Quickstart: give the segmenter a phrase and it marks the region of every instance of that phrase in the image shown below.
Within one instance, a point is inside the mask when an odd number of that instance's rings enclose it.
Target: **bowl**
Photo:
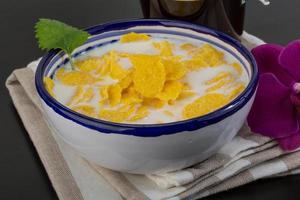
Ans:
[[[73,56],[76,57],[102,45],[114,42],[123,34],[130,32],[155,33],[166,34],[174,36],[183,36],[206,42],[218,47],[229,53],[239,60],[249,76],[250,82],[242,93],[227,105],[215,111],[203,116],[182,121],[162,124],[124,124],[105,121],[83,115],[71,110],[54,99],[46,90],[43,84],[43,76],[52,77],[56,69],[69,62],[65,54],[57,50],[52,50],[43,57],[38,66],[35,78],[36,88],[40,98],[45,118],[58,135],[68,144],[88,160],[107,168],[124,172],[140,174],[159,173],[172,171],[184,168],[203,161],[215,153],[235,136],[243,124],[249,112],[254,98],[257,85],[258,76],[256,63],[250,52],[239,42],[223,33],[202,26],[180,21],[153,19],[149,20],[141,19],[137,20],[120,21],[103,24],[86,29],[91,35],[87,42],[75,50]]]

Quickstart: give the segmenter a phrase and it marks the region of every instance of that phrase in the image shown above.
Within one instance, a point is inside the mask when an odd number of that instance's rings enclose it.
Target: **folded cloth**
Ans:
[[[236,187],[261,178],[277,176],[283,176],[300,172],[300,151],[289,152],[285,152],[280,149],[276,142],[266,137],[252,133],[246,125],[241,129],[236,137],[229,143],[222,148],[217,154],[202,162],[193,166],[177,171],[168,173],[151,175],[134,175],[113,171],[94,164],[82,158],[71,148],[57,137],[55,133],[43,118],[43,112],[41,109],[39,99],[34,86],[34,70],[38,62],[34,62],[27,68],[15,70],[7,80],[6,84],[16,108],[32,141],[35,146],[52,183],[60,199],[74,200],[75,199],[130,199],[134,200],[153,199],[196,199]],[[250,35],[245,34],[243,39],[247,46],[251,48],[260,42]]]

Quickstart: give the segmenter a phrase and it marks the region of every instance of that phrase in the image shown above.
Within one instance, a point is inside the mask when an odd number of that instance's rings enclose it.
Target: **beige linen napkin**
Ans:
[[[67,166],[66,162],[63,157],[57,144],[43,118],[40,108],[40,103],[35,90],[34,81],[34,72],[29,68],[22,68],[24,69],[15,70],[8,78],[6,84],[16,109],[21,118],[24,125],[35,147],[53,185],[60,199],[70,199],[79,200],[83,198],[78,187],[75,182],[71,173]]]
[[[247,183],[254,180],[261,178],[288,172],[294,169],[294,173],[300,165],[300,152],[287,153],[282,151],[275,142],[266,137],[251,133],[245,125],[237,136],[229,143],[220,150],[217,154],[203,162],[189,168],[174,172],[163,174],[143,176],[139,175],[123,174],[106,169],[84,160],[90,168],[102,175],[115,189],[123,197],[127,199],[157,199],[174,198],[178,199],[191,198],[197,198],[205,196]],[[14,71],[7,81],[7,86],[16,108],[36,148],[57,193],[61,199],[84,199],[76,182],[64,158],[57,143],[57,140],[43,119],[40,107],[40,103],[34,85],[34,72],[28,68],[22,68]]]
[[[15,70],[7,80],[6,84],[16,108],[32,141],[35,146],[52,183],[60,199],[119,199],[123,198],[136,200],[151,199],[194,199],[202,197],[242,185],[261,178],[299,173],[300,163],[300,152],[296,151],[288,153],[281,150],[275,142],[266,137],[251,133],[245,125],[237,136],[214,156],[194,166],[174,172],[161,174],[142,176],[116,172],[91,163],[82,158],[67,145],[62,142],[51,129],[44,120],[39,100],[34,85],[34,72],[37,62],[31,64],[31,68],[26,68]],[[252,42],[252,36],[246,35],[246,40],[248,47],[256,45],[257,41]],[[112,194],[115,192],[108,186],[111,185],[118,194]],[[102,181],[103,176],[107,182]]]

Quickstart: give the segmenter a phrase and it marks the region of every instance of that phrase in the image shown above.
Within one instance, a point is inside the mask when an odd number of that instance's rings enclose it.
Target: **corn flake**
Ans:
[[[133,116],[128,120],[132,122],[133,122],[144,118],[148,116],[149,112],[147,107],[145,106],[140,106],[137,110],[134,116]]]
[[[134,68],[133,77],[133,81],[135,90],[141,94],[142,96],[147,97],[149,98],[154,97],[163,89],[166,77],[165,68],[161,62],[161,60],[156,56],[149,56],[143,55],[145,56],[140,56],[132,58],[131,59]]]
[[[88,73],[84,72],[76,71],[68,71],[70,72],[65,72],[62,74],[61,74],[58,76],[57,77],[63,84],[71,86],[85,85],[89,85],[94,83],[96,81],[95,78]]]
[[[175,44],[168,41],[160,41],[151,43],[159,53],[155,55],[145,54],[139,54],[110,51],[99,57],[92,57],[75,62],[78,71],[61,68],[56,71],[56,79],[62,83],[69,86],[76,86],[76,89],[70,101],[67,105],[72,109],[87,116],[96,117],[109,121],[116,122],[135,122],[148,116],[151,109],[158,109],[163,107],[167,104],[172,105],[176,104],[179,100],[183,100],[197,95],[188,84],[184,82],[186,74],[190,71],[200,69],[206,67],[214,67],[226,63],[222,52],[207,43],[199,47],[189,43],[180,44],[180,49],[186,51],[190,59],[184,61],[183,56],[174,55]],[[207,86],[206,92],[211,92],[187,104],[182,111],[182,117],[186,119],[207,114],[225,105],[243,91],[246,86],[242,83],[235,83],[233,74],[229,72],[221,72],[211,79],[205,82]],[[146,41],[151,39],[149,35],[132,32],[122,36],[119,42],[126,43],[138,41]],[[53,96],[54,81],[45,76],[44,81],[45,86],[49,93]],[[91,105],[87,105],[95,96],[95,89],[98,89],[97,99],[100,95],[99,106],[99,112]],[[240,76],[243,72],[243,69],[238,62],[230,64]],[[121,64],[124,58],[129,60],[132,66],[129,69],[123,68]],[[225,95],[214,92],[223,87],[229,88],[229,93]],[[161,113],[170,117],[175,117],[174,113],[168,110],[163,110]],[[108,81],[101,84],[97,82],[103,80]],[[110,78],[114,80],[110,84]]]
[[[108,91],[109,86],[107,85],[105,85],[101,87],[99,91],[99,96],[100,94],[101,100],[99,102],[100,105],[106,104],[105,103],[108,99],[109,96]]]
[[[192,91],[183,91],[183,93],[182,91],[177,99],[178,100],[182,100],[192,97],[196,95],[196,93]]]
[[[55,87],[54,81],[50,78],[48,77],[44,77],[43,80],[45,87],[49,94],[53,97],[55,97],[55,95],[53,91],[54,85]]]
[[[80,103],[87,103],[91,101],[95,94],[94,93],[94,89],[91,87],[90,87],[86,89],[85,90],[84,86],[77,86],[75,91],[71,99],[67,105],[74,105]]]
[[[82,97],[82,95],[84,92],[84,86],[77,86],[73,95],[70,100],[67,104],[67,105],[71,105],[76,104],[79,102]]]
[[[115,79],[120,80],[126,77],[128,74],[129,73],[128,70],[123,69],[119,64],[115,63],[113,64],[115,65],[111,65],[111,70],[110,74],[111,78]]]
[[[176,100],[180,94],[183,88],[183,84],[177,81],[170,81],[166,82],[163,89],[161,93],[159,93],[156,97],[161,100],[166,101],[172,100]]]
[[[56,72],[56,74],[55,74],[58,80],[61,80],[63,77],[65,73],[65,69],[63,68],[59,68]]]
[[[190,52],[192,59],[187,62],[187,67],[192,70],[198,69],[204,67],[211,67],[218,66],[225,63],[224,57],[224,53],[218,50],[209,44],[205,44],[199,48],[195,49],[195,50]]]
[[[99,68],[100,68],[104,61],[100,58],[92,57],[93,58],[88,58],[83,60],[77,61],[73,64],[81,71],[86,72],[90,72],[98,69]]]
[[[103,64],[96,70],[96,74],[99,76],[105,76],[109,75],[111,69],[110,68],[110,55],[106,54],[105,54],[102,59],[103,59]]]
[[[241,83],[239,84],[229,93],[228,97],[231,101],[233,99],[243,91],[245,90],[245,84]]]
[[[180,61],[173,59],[163,59],[162,62],[165,67],[166,73],[166,79],[169,80],[178,80],[185,76],[188,70],[187,69]]]
[[[128,75],[121,80],[120,80],[119,84],[123,90],[124,89],[125,89],[129,87],[132,83],[132,76],[133,75],[129,74]]]
[[[115,106],[121,102],[121,98],[122,88],[121,89],[120,85],[116,84],[114,85],[110,85],[108,89],[108,99],[111,106]]]
[[[173,44],[168,41],[163,41],[161,42],[153,42],[153,46],[157,49],[160,50],[160,55],[163,56],[172,56],[173,54],[173,52],[174,44]]]
[[[196,70],[206,67],[208,67],[208,63],[203,59],[199,57],[200,58],[195,57],[197,58],[193,58],[189,60],[187,60],[183,62],[185,67],[189,69],[190,70]]]
[[[237,71],[238,75],[242,75],[243,69],[241,65],[239,63],[235,62],[233,64],[232,62],[232,67]]]
[[[84,115],[86,115],[92,117],[96,117],[96,112],[94,107],[90,105],[81,105],[77,106],[71,107],[71,109]]]
[[[82,96],[82,98],[80,102],[90,102],[94,96],[95,95],[94,93],[94,89],[92,87],[88,87],[90,88],[86,89]]]
[[[121,37],[120,40],[121,43],[125,43],[139,41],[146,41],[151,39],[151,37],[150,36],[146,34],[140,33],[131,32],[131,33],[126,34]]]
[[[211,94],[207,94],[199,98],[193,102],[185,106],[182,112],[182,115],[184,119],[187,119],[196,117],[204,115],[216,110],[227,104],[229,101],[227,97],[225,95],[217,93],[209,93]]]
[[[234,82],[234,79],[231,75],[230,77],[226,79],[222,79],[212,86],[206,89],[206,92],[212,92],[222,88],[223,87],[230,84],[230,83]]]
[[[131,86],[129,87],[124,90],[123,89],[122,96],[122,103],[126,105],[128,105],[140,103],[143,101],[139,94],[137,93],[133,87],[134,86]]]
[[[98,116],[100,119],[104,119],[108,121],[117,122],[123,122],[128,120],[131,114],[132,115],[134,113],[135,109],[133,106],[128,107],[128,106],[126,107],[122,107],[118,109],[114,110],[110,110],[106,109],[100,110]]]
[[[190,43],[183,43],[185,44],[181,44],[180,47],[182,50],[188,51],[193,50],[197,48],[196,46]]]
[[[220,51],[219,51],[211,45],[207,44],[206,44],[202,46],[202,53],[199,54],[206,60],[206,61],[209,65],[210,66],[217,66],[223,64],[225,62],[224,59],[224,53]],[[197,57],[197,54],[196,55]]]
[[[143,101],[143,105],[144,105],[155,108],[162,108],[165,104],[166,102],[161,100],[157,98],[144,98]]]
[[[223,72],[225,71],[218,73],[216,76],[209,80],[204,83],[208,85],[211,84],[212,84],[224,79],[231,77],[233,75],[229,72]]]

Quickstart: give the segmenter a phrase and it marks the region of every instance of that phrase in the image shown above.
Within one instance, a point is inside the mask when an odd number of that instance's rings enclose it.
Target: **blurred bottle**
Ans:
[[[189,21],[195,23],[204,25],[218,30],[226,33],[238,39],[240,34],[242,34],[244,26],[244,22],[245,8],[246,0],[140,0],[141,5],[143,12],[145,18],[162,18],[182,20]]]

